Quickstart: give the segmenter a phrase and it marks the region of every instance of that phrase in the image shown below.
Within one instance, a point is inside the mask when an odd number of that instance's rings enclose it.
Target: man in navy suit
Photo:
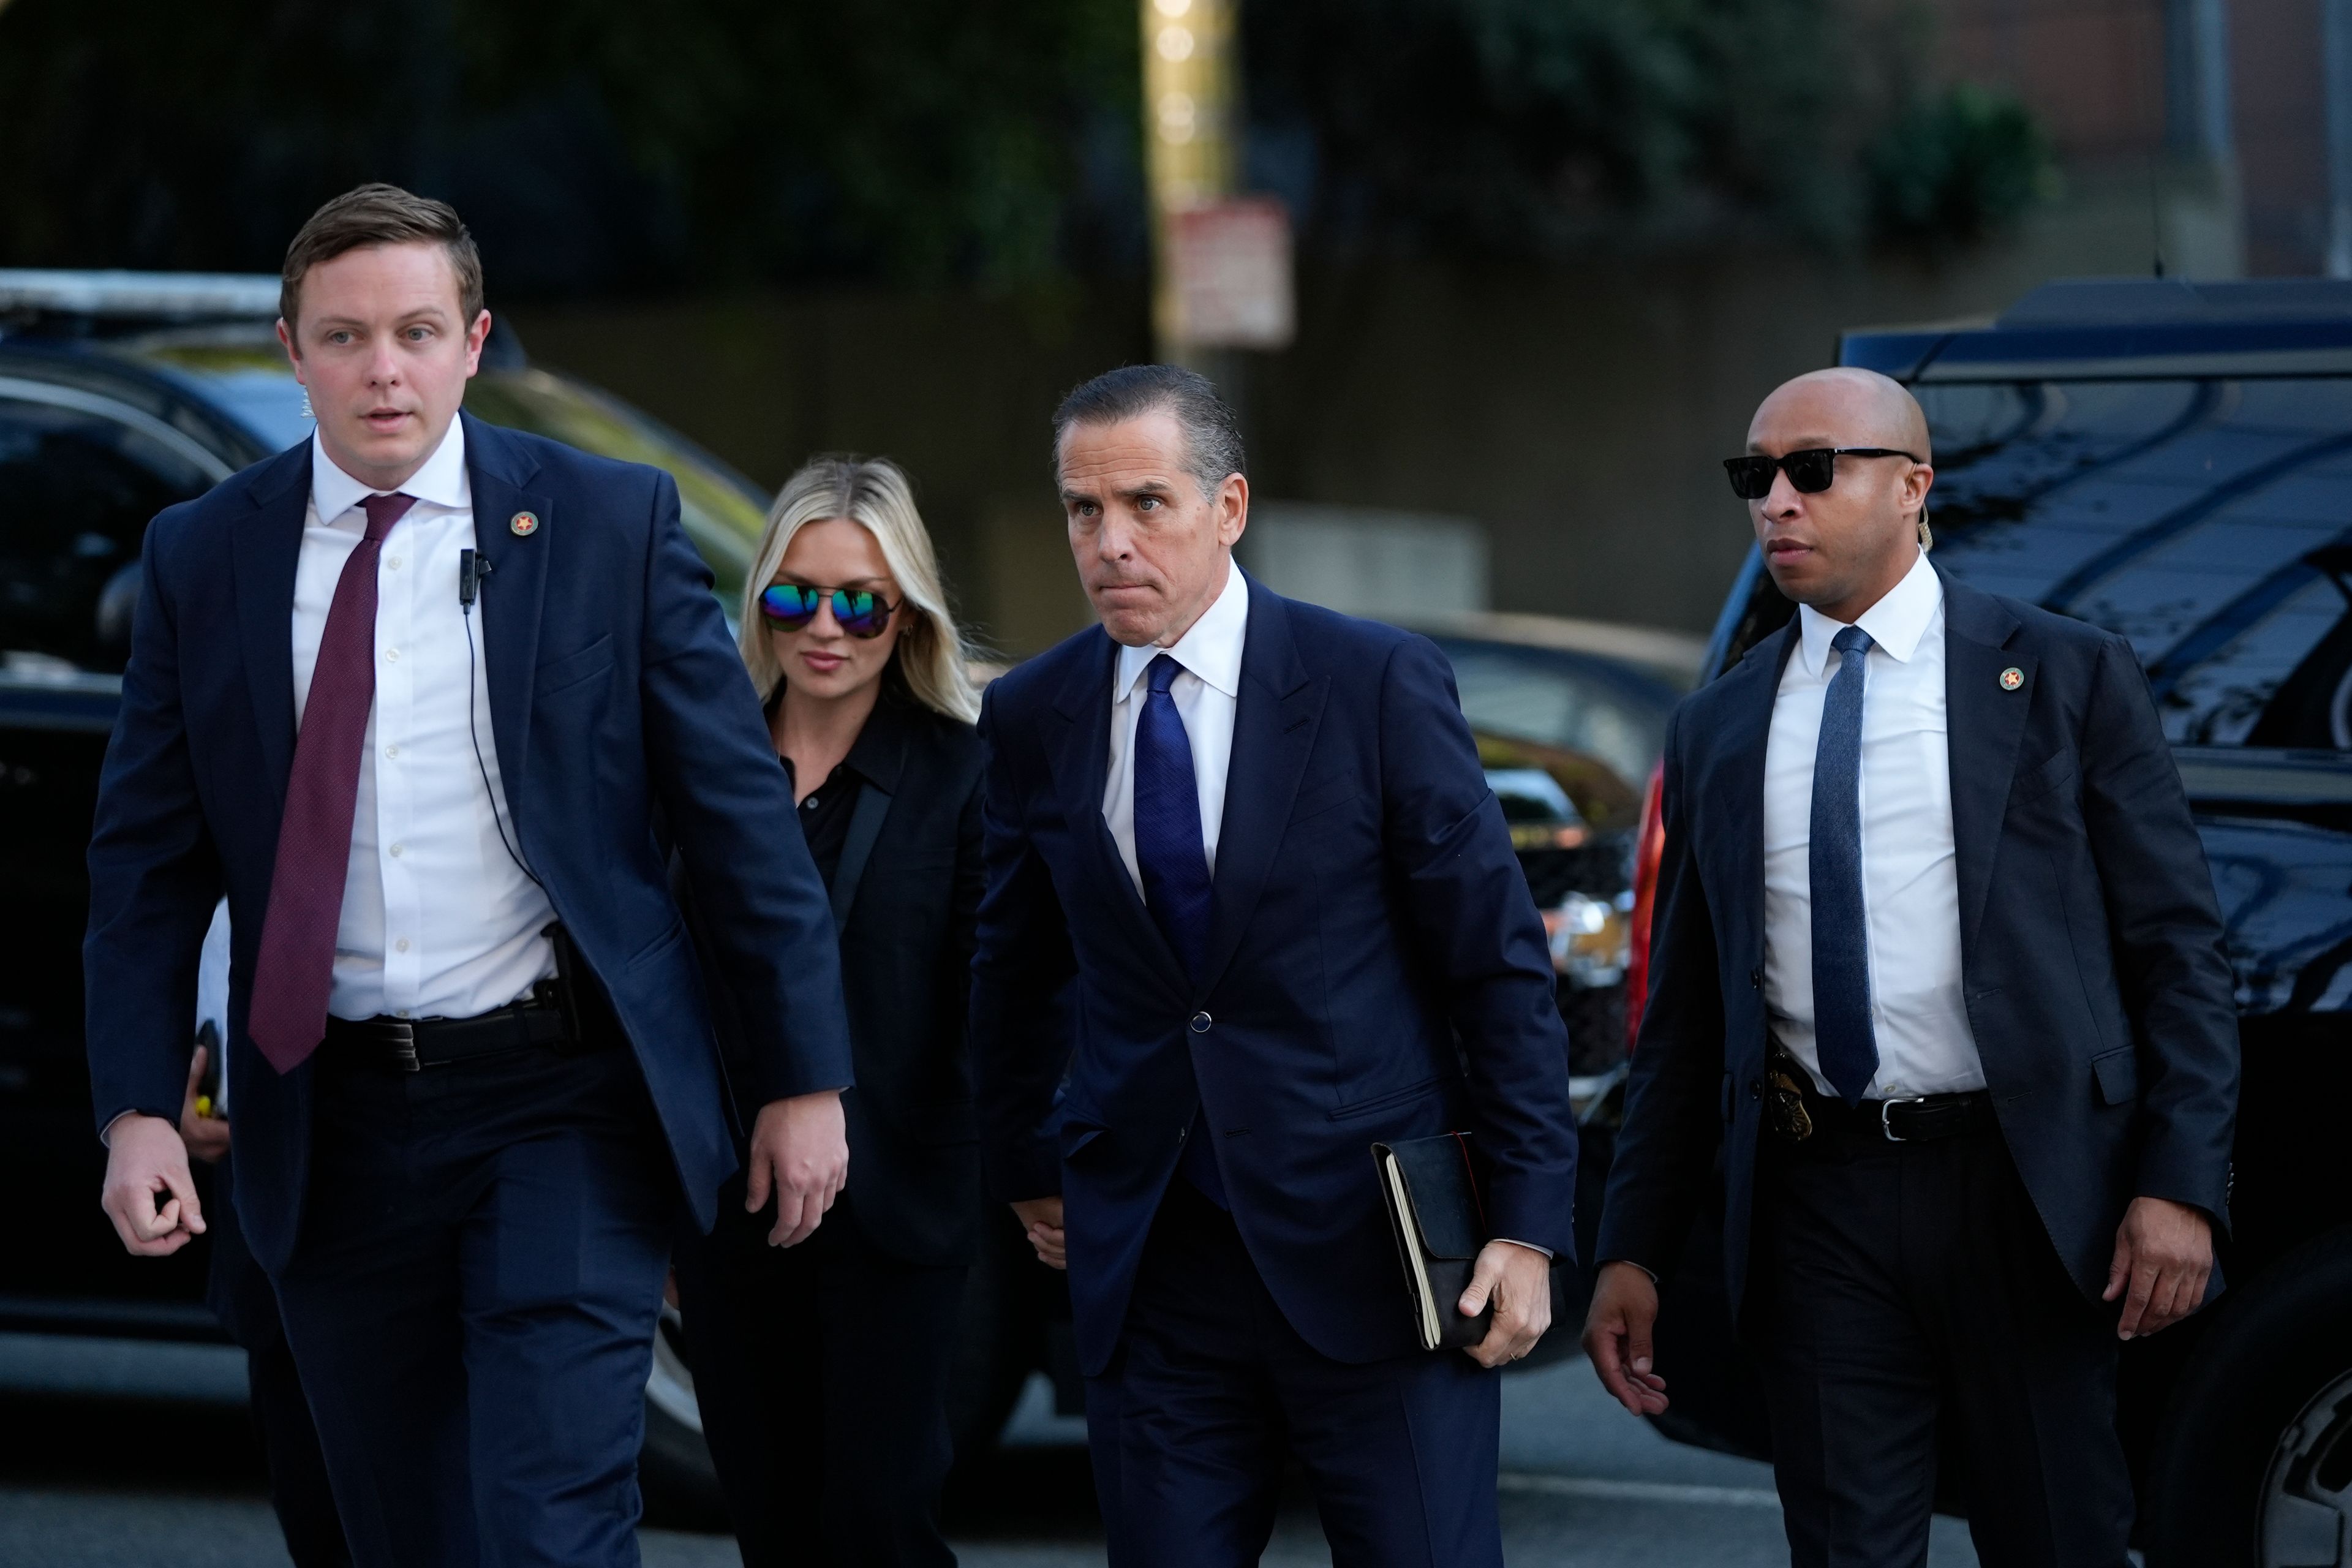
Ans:
[[[1744,1342],[1763,1376],[1791,1558],[1800,1568],[1924,1563],[1942,1420],[1958,1431],[1972,1532],[1985,1562],[2114,1568],[2125,1561],[2134,1500],[2115,1424],[2117,1344],[2193,1313],[2210,1292],[2215,1229],[2225,1225],[2239,1063],[2232,984],[2208,867],[2153,700],[2130,644],[2116,635],[1941,577],[1927,560],[1926,499],[1934,476],[1925,416],[1905,388],[1874,373],[1843,368],[1798,378],[1766,400],[1731,470],[1775,584],[1800,606],[1796,618],[1679,707],[1669,727],[1652,980],[1604,1212],[1585,1342],[1603,1384],[1637,1414],[1666,1407],[1651,1346],[1658,1290],[1718,1169],[1725,1174],[1724,1268]]]
[[[457,412],[489,326],[474,245],[446,205],[373,184],[321,207],[289,247],[279,331],[319,416],[315,438],[160,515],[148,531],[131,656],[96,809],[86,971],[94,1110],[110,1152],[103,1203],[131,1253],[164,1255],[205,1227],[176,1123],[202,938],[224,890],[232,911],[228,1035],[238,1218],[276,1291],[354,1558],[363,1565],[634,1564],[642,1397],[670,1247],[686,1215],[708,1228],[735,1148],[703,979],[669,889],[660,821],[717,935],[713,980],[732,989],[755,1061],[749,1205],[777,1195],[776,1242],[813,1231],[846,1169],[838,1092],[852,1078],[829,906],[798,834],[774,831],[793,808],[667,475],[488,426]]]
[[[971,1028],[991,1188],[1019,1213],[1041,1258],[1068,1269],[1093,1457],[1113,1564],[1253,1564],[1268,1539],[1286,1450],[1306,1467],[1339,1564],[1498,1564],[1496,1366],[1526,1354],[1549,1323],[1549,1269],[1570,1256],[1575,1143],[1564,1041],[1542,930],[1441,655],[1426,639],[1276,596],[1232,564],[1249,496],[1234,415],[1200,375],[1149,365],[1110,373],[1072,393],[1055,418],[1056,470],[1076,566],[1102,622],[999,679],[987,693],[986,894],[981,913]],[[1484,1164],[1485,1244],[1458,1310],[1496,1316],[1471,1354],[1421,1352],[1369,1145],[1468,1131]]]

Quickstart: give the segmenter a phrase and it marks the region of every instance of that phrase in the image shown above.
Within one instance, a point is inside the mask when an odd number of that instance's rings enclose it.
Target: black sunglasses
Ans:
[[[1903,458],[1917,464],[1921,459],[1905,450],[1873,447],[1809,448],[1790,452],[1780,458],[1753,455],[1722,460],[1733,489],[1741,500],[1760,500],[1770,493],[1776,472],[1786,471],[1793,489],[1801,493],[1820,493],[1830,489],[1834,479],[1834,461],[1838,457],[1881,458]]]
[[[759,601],[761,616],[781,631],[793,632],[803,629],[813,622],[822,603],[830,596],[833,617],[844,635],[866,640],[881,636],[897,606],[868,589],[830,588],[780,581],[762,590]]]

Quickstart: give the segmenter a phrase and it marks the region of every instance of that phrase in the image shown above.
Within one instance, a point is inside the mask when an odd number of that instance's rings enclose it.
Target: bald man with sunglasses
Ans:
[[[1604,1385],[1637,1415],[1668,1407],[1651,1340],[1660,1290],[1723,1155],[1725,1277],[1744,1349],[1763,1375],[1791,1560],[1799,1568],[1924,1563],[1941,1426],[1958,1428],[1972,1534],[1987,1563],[2119,1568],[2134,1503],[2115,1421],[2117,1345],[2191,1314],[2221,1287],[2212,1247],[2225,1214],[2240,1062],[2231,974],[2207,862],[2144,675],[2122,637],[1947,579],[1928,563],[1929,430],[1916,401],[1887,377],[1845,368],[1799,377],[1765,400],[1727,473],[1748,510],[1767,571],[1798,614],[1676,710],[1668,732],[1651,983],[1597,1249],[1601,1264],[1584,1342]]]

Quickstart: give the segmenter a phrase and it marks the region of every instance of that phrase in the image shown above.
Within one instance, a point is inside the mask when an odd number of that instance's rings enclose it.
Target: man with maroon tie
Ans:
[[[288,250],[279,331],[319,416],[315,437],[161,515],[148,531],[131,657],[95,816],[85,963],[94,1107],[110,1154],[103,1205],[132,1254],[167,1255],[205,1227],[176,1125],[201,940],[224,891],[233,916],[229,1025],[238,1218],[277,1292],[355,1558],[361,1564],[634,1563],[642,1392],[671,1241],[688,1215],[707,1229],[735,1147],[703,983],[665,871],[674,846],[721,942],[709,980],[731,988],[757,1062],[749,1202],[778,1207],[770,1239],[789,1246],[814,1231],[846,1173],[839,1092],[852,1078],[828,900],[798,836],[770,831],[792,802],[667,475],[482,424],[458,412],[489,326],[475,247],[449,207],[375,184],[321,207]]]

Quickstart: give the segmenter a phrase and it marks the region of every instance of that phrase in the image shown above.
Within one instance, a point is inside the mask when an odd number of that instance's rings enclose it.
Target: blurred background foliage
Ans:
[[[274,270],[288,236],[320,200],[364,178],[386,177],[454,200],[478,233],[502,293],[562,298],[832,280],[1013,285],[1140,272],[1146,263],[1134,0],[829,0],[821,5],[752,0],[398,0],[362,6],[315,0],[13,0],[0,17],[0,262]],[[2047,141],[2017,102],[1973,89],[1930,97],[1906,83],[1927,39],[1903,0],[1242,0],[1249,183],[1288,200],[1308,253],[1524,258],[1783,238],[1817,246],[1972,242],[2011,220],[2050,190]]]

